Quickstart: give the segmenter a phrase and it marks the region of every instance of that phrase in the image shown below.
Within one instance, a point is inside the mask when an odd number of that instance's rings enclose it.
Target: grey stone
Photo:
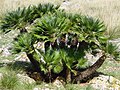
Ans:
[[[2,55],[7,57],[7,56],[11,55],[11,54],[7,48],[4,48],[2,54]]]
[[[99,76],[94,78],[89,82],[92,86],[93,88],[101,90],[120,90],[120,81],[112,76],[99,75]]]
[[[28,75],[17,74],[18,79],[19,77],[20,82],[24,84],[25,83],[31,83],[29,84],[35,83],[35,80],[27,76]]]
[[[13,60],[18,61],[30,62],[25,52],[22,53]]]
[[[72,3],[67,0],[66,0],[61,4],[60,9],[62,9],[67,10],[68,8],[71,4]]]
[[[0,73],[0,79],[4,76],[2,75],[4,74]]]
[[[3,48],[0,48],[0,55],[3,51]]]
[[[61,81],[60,80],[56,80],[53,82],[53,86],[54,84],[57,88],[61,88],[59,87],[63,88],[64,88],[64,87]]]
[[[35,88],[32,90],[41,90],[39,88]]]

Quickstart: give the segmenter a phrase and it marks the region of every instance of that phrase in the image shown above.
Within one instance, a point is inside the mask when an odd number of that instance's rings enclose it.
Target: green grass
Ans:
[[[17,76],[16,72],[12,71],[9,70],[9,71],[4,72],[2,77],[0,81],[0,90],[33,90],[33,89],[35,85],[35,83],[31,84],[26,82],[25,84],[25,82],[23,83],[20,82]],[[5,70],[5,69],[4,68],[4,70]]]
[[[24,83],[23,84],[19,83],[20,84],[16,86],[15,89],[16,90],[33,90],[33,88],[34,88],[36,84]]]
[[[0,87],[2,90],[9,89],[7,90],[12,90],[16,87],[18,83],[18,79],[15,73],[13,72],[7,72],[9,73],[4,73],[2,78],[1,79],[0,83]]]
[[[66,86],[66,90],[95,90],[89,85],[81,86],[78,84],[67,84]]]

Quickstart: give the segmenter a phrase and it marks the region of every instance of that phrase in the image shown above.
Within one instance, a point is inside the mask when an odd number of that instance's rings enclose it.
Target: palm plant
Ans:
[[[35,43],[36,39],[32,34],[24,33],[26,34],[22,34],[22,35],[18,37],[16,42],[14,42],[14,47],[13,52],[16,53],[22,52],[26,52],[26,53],[32,64],[37,71],[40,71],[39,66],[39,62],[38,61],[34,59],[32,54],[34,53],[34,46],[33,46]]]
[[[17,10],[10,12],[7,13],[2,20],[1,25],[1,27],[2,31],[7,33],[8,32],[12,30],[13,29],[19,29],[21,30],[25,29],[26,26],[32,23],[33,23],[33,22],[36,18],[40,18],[42,16],[47,13],[51,13],[49,12],[53,13],[57,11],[56,10],[60,7],[58,6],[54,6],[53,4],[47,3],[49,4],[39,4],[38,6],[32,5],[34,6],[30,6],[26,8],[25,7],[22,9],[19,7]]]
[[[15,53],[24,52],[24,51],[28,53],[32,52],[33,48],[34,48],[33,45],[34,44],[36,40],[34,36],[33,38],[33,35],[29,34],[25,33],[27,34],[21,34],[23,35],[19,36],[17,42],[14,42],[15,47],[14,45],[15,48],[13,49],[14,51],[13,52]]]
[[[109,56],[113,57],[113,59],[118,60],[120,59],[119,50],[119,46],[110,42],[108,42],[105,48],[105,51],[108,55]]]
[[[25,22],[24,17],[26,18],[25,15],[28,16],[31,11],[30,12],[30,8],[29,6],[27,10],[26,8],[21,9],[19,8],[15,11],[10,12],[6,14],[2,21],[1,30],[2,28],[3,32],[8,32],[12,29],[20,28],[24,27],[24,25],[28,22]],[[29,13],[28,14],[28,12],[29,12]]]
[[[50,5],[47,9],[47,5],[42,6],[41,5],[37,6],[44,9],[40,9],[42,13],[43,16],[39,18],[40,17],[36,16],[36,20],[32,25],[31,31],[24,34],[19,37],[18,38],[14,45],[14,51],[18,52],[22,51],[26,52],[27,55],[33,65],[38,72],[43,74],[44,77],[50,76],[49,81],[53,80],[52,79],[52,74],[54,77],[54,75],[58,76],[62,74],[64,71],[66,81],[67,81],[71,82],[71,78],[74,78],[75,81],[80,81],[87,77],[96,71],[103,63],[104,62],[107,55],[106,53],[109,53],[110,50],[107,43],[108,38],[105,35],[106,28],[103,22],[102,21],[101,23],[99,19],[94,19],[90,17],[77,14],[72,14],[66,13],[63,11],[55,11],[55,13],[50,10],[54,7]],[[102,51],[102,55],[92,66],[86,65],[87,59],[85,59],[86,52],[91,52],[91,53],[96,51],[98,53],[97,51],[98,49]],[[47,10],[53,12],[51,13],[49,12],[45,14],[46,9]],[[85,70],[81,72],[81,68],[85,68]],[[112,55],[118,55],[118,53],[114,52],[116,53]],[[36,9],[35,6],[34,9]],[[30,19],[33,20],[33,19],[34,18]],[[38,44],[41,43],[40,45]]]

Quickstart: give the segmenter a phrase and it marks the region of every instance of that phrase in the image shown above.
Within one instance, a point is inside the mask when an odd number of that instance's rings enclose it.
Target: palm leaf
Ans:
[[[25,52],[29,53],[30,52],[35,49],[33,49],[33,44],[34,44],[36,40],[33,35],[29,34],[24,34],[20,36],[16,39],[18,40],[14,42],[14,46],[13,51],[14,53]]]

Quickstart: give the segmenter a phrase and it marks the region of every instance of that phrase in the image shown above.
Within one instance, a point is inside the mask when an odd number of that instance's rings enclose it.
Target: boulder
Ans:
[[[53,83],[53,85],[54,85],[58,88],[64,88],[63,83],[59,80],[56,79]]]
[[[101,90],[120,90],[120,81],[112,76],[99,75],[99,76],[94,78],[89,82],[93,88]]]
[[[3,76],[2,72],[1,74],[0,72],[0,81]]]
[[[17,75],[18,79],[19,77],[20,82],[24,84],[25,83],[31,83],[29,84],[35,83],[35,80],[26,75],[18,74]]]
[[[53,87],[51,89],[49,84],[44,84],[40,87],[36,87],[32,90],[57,90],[57,89]]]
[[[0,48],[0,55],[3,51],[3,48]]]
[[[68,8],[68,6],[69,8],[71,4],[72,3],[67,0],[64,0],[60,7],[60,9],[62,9],[67,10]]]
[[[2,55],[6,57],[10,55],[11,55],[11,54],[8,49],[9,48],[4,48],[2,52]]]
[[[25,52],[22,53],[13,60],[17,61],[21,61],[26,62],[30,62]]]

